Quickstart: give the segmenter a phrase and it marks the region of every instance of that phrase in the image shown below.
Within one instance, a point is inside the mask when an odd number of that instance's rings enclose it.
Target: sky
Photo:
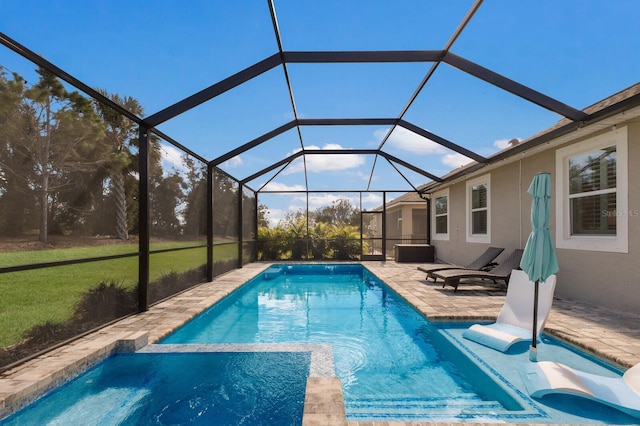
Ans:
[[[147,117],[278,52],[267,0],[191,0],[89,1],[1,0],[0,31],[92,87],[139,99]],[[640,81],[640,38],[636,32],[640,21],[639,0],[485,0],[449,51],[580,110]],[[273,0],[284,51],[442,50],[474,2],[468,0],[441,1],[429,0],[334,0],[312,1]],[[563,117],[441,63],[403,116],[404,120],[486,157],[505,148],[512,138],[523,140],[554,124]],[[287,69],[298,118],[398,118],[433,65],[429,63],[380,63],[376,64],[287,64]],[[159,126],[160,130],[209,161],[294,119],[294,113],[283,66],[279,66]],[[375,149],[386,138],[383,151],[439,177],[470,160],[399,126],[387,138],[390,126],[304,126],[284,133],[220,165],[222,169],[241,180],[302,149],[300,135],[306,149]],[[401,166],[397,170],[381,157],[346,153],[338,156],[309,155],[306,162],[307,179],[301,159],[249,182],[251,189],[278,190],[372,190],[363,196],[363,208],[372,208],[382,203],[381,190],[409,191],[430,179]],[[285,211],[306,206],[305,194],[265,195],[260,198],[270,203],[273,219],[281,218]],[[0,65],[35,82],[34,65],[0,45]],[[181,168],[180,152],[169,144],[162,144],[166,168]],[[311,209],[330,203],[339,193],[311,193],[308,203]],[[347,195],[357,205],[361,196],[353,191]]]

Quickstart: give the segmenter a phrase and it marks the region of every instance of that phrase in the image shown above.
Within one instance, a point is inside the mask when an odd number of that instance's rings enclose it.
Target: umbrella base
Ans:
[[[537,362],[538,360],[538,352],[537,347],[530,346],[529,351],[529,360],[533,362]]]

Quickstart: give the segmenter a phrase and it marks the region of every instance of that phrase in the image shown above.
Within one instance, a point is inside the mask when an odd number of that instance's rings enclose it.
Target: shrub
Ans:
[[[121,286],[113,282],[109,283],[101,282],[95,287],[87,291],[75,307],[74,318],[75,321],[84,322],[104,323],[109,321],[132,313],[137,310],[137,297],[134,291]]]

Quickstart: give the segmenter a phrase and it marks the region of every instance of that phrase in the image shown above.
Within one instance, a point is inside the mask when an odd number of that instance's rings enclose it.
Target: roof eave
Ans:
[[[640,92],[619,101],[589,114],[589,119],[585,121],[570,121],[561,126],[554,126],[528,139],[515,146],[505,149],[487,158],[487,163],[482,163],[472,162],[453,171],[442,177],[442,181],[429,183],[423,189],[423,193],[431,193],[460,179],[477,171],[514,156],[518,154],[525,153],[533,154],[532,149],[549,142],[571,134],[581,129],[589,127],[602,122],[607,119],[624,113],[634,108],[640,107]],[[626,121],[629,117],[624,117],[619,121]],[[586,111],[591,108],[585,108]]]

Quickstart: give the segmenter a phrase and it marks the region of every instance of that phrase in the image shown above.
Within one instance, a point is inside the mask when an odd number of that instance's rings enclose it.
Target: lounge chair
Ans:
[[[519,265],[523,253],[523,249],[516,249],[503,261],[490,271],[458,269],[450,269],[431,272],[427,276],[434,278],[434,283],[438,279],[444,280],[443,287],[450,285],[454,287],[456,292],[461,279],[468,278],[490,279],[495,282],[500,281],[504,281],[507,285],[512,270],[519,269]]]
[[[523,270],[513,270],[510,277],[505,302],[495,323],[485,325],[475,324],[463,332],[463,337],[474,341],[502,352],[506,352],[514,343],[521,341],[531,341],[532,337],[533,313],[534,283],[530,281],[528,276]],[[538,313],[536,330],[538,335],[543,330],[551,308],[556,282],[556,276],[552,275],[544,282],[539,283]]]
[[[490,265],[496,257],[498,257],[504,250],[504,248],[496,247],[490,247],[473,261],[465,266],[455,265],[456,264],[436,263],[429,263],[425,265],[421,265],[416,269],[428,273],[426,278],[428,281],[430,271],[431,272],[448,269],[461,269],[480,270]]]
[[[626,371],[622,377],[608,377],[579,371],[560,363],[548,361],[525,364],[522,376],[530,395],[537,398],[554,393],[567,394],[585,398],[605,404],[624,412],[636,418],[640,418],[640,363]]]

